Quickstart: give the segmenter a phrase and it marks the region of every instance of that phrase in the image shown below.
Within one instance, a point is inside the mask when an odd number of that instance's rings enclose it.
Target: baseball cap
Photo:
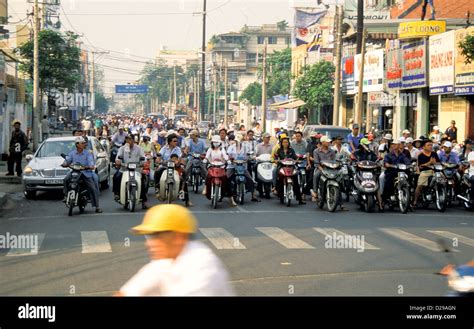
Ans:
[[[390,140],[392,140],[393,136],[390,134],[386,134],[383,139]]]
[[[401,144],[401,143],[400,139],[394,139],[392,142],[392,144]]]
[[[264,138],[271,137],[271,134],[269,133],[264,133],[262,137]]]
[[[409,138],[406,138],[405,142],[406,140],[406,143],[413,143],[414,141],[412,137],[407,137]]]
[[[331,142],[331,139],[327,136],[322,136],[320,140],[322,142]]]
[[[453,146],[451,142],[447,141],[445,141],[442,146],[445,147],[452,148],[452,146]]]
[[[402,135],[405,134],[410,134],[410,131],[406,129],[404,131],[403,129]]]
[[[353,128],[352,126],[353,129],[358,129],[359,128],[359,124],[353,124]]]

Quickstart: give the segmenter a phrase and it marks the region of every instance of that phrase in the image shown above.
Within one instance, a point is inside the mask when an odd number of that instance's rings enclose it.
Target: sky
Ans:
[[[168,49],[187,50],[197,50],[201,47],[202,33],[202,16],[196,13],[202,12],[203,0],[123,0],[119,1],[107,0],[61,0],[60,19],[65,29],[81,34],[85,49],[99,51],[109,51],[109,54],[96,54],[96,62],[105,72],[104,85],[106,94],[112,92],[115,84],[125,84],[136,80],[146,61],[153,60],[161,47],[165,45]],[[286,20],[291,24],[293,19],[293,6],[314,6],[317,1],[283,0],[207,0],[207,23],[206,40],[210,40],[211,35],[240,30],[244,25],[255,26]],[[27,10],[31,13],[33,5],[25,0],[9,0],[9,9],[10,21],[15,22],[25,18]]]

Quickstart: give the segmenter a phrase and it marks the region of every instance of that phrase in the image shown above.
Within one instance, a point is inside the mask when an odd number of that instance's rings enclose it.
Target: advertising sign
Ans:
[[[411,22],[403,22],[399,24],[398,35],[399,39],[406,39],[419,38],[426,37],[442,33],[446,31],[446,21],[413,21]]]
[[[368,52],[365,55],[364,71],[363,92],[382,91],[383,89],[384,65],[384,50],[382,49]],[[358,88],[360,72],[361,62],[361,54],[355,55],[355,68],[354,73],[355,83],[355,87]]]
[[[461,50],[458,46],[460,42],[464,40],[467,35],[474,35],[474,27],[470,27],[467,29],[455,30],[455,48],[456,52],[455,57],[455,95],[463,95],[474,94],[474,61],[467,65],[465,62],[465,57],[461,54]]]
[[[386,64],[385,85],[388,90],[395,89],[400,89],[402,84],[402,71],[403,62],[400,44],[399,40],[390,40],[387,44],[386,60]]]
[[[429,86],[431,95],[454,93],[454,41],[455,35],[453,30],[445,33],[430,37],[429,42]]]
[[[128,94],[126,93],[135,94],[146,94],[148,91],[148,86],[146,85],[116,85],[115,88],[115,92],[119,94]]]
[[[354,70],[354,56],[349,56],[351,57],[344,57],[342,60],[342,84],[341,89],[343,94],[355,94],[356,90],[355,91]]]
[[[403,60],[402,73],[402,80],[401,89],[423,88],[427,86],[427,75],[426,70],[427,62],[426,41],[423,39],[417,41],[401,43]]]

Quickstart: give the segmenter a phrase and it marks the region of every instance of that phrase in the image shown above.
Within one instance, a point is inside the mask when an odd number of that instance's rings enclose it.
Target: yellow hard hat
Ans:
[[[197,221],[193,214],[186,208],[182,206],[174,204],[161,204],[163,205],[158,205],[151,208],[147,211],[141,225],[136,226],[131,229],[133,233],[140,235],[157,233],[159,232],[170,231],[184,233],[195,233],[197,230]]]

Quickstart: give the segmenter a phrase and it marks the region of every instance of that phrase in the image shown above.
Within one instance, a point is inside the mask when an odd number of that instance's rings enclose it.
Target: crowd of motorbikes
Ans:
[[[377,207],[380,190],[379,178],[383,170],[383,161],[357,161],[352,158],[321,162],[321,176],[318,188],[317,206],[321,209],[325,207],[332,213],[352,198],[362,211],[373,212]],[[282,189],[276,193],[281,203],[289,207],[295,199],[294,184],[293,180],[296,175],[301,194],[305,190],[307,185],[313,183],[308,181],[307,162],[306,155],[298,155],[297,159],[284,159],[272,161],[270,154],[263,154],[257,157],[250,151],[245,159],[231,159],[235,169],[230,181],[233,197],[237,204],[244,204],[247,191],[246,185],[248,178],[245,174],[248,169],[253,183],[262,197],[269,199],[274,191],[274,166],[278,163],[277,179]],[[157,192],[157,198],[163,202],[171,203],[179,199],[184,200],[182,188],[183,170],[177,170],[185,165],[179,162],[169,161],[160,164],[166,168],[159,181],[159,186],[154,186],[153,168],[158,154],[153,155],[149,153],[137,163],[122,164],[123,175],[120,187],[120,197],[117,201],[126,209],[133,212],[140,201],[141,184],[145,184],[145,192],[153,185]],[[424,208],[429,208],[432,203],[438,211],[443,212],[449,207],[458,203],[468,209],[472,208],[470,197],[471,183],[468,176],[469,161],[459,164],[437,163],[431,167],[434,173],[427,186],[423,188],[420,199]],[[191,162],[191,170],[185,182],[196,195],[205,181],[201,174],[201,166],[205,162],[211,189],[206,193],[214,209],[225,195],[226,173],[227,162],[206,162],[205,154],[195,153],[182,157]],[[403,213],[410,212],[414,197],[417,179],[416,161],[409,164],[399,164],[395,166],[396,174],[391,195],[382,201],[390,210],[398,209]],[[87,203],[87,194],[79,181],[81,168],[72,163],[72,177],[66,198],[66,204],[71,214],[73,208],[78,207],[82,213]],[[110,139],[101,138],[100,142],[110,155],[110,163],[114,166],[118,151],[121,146],[117,143],[111,145]]]

